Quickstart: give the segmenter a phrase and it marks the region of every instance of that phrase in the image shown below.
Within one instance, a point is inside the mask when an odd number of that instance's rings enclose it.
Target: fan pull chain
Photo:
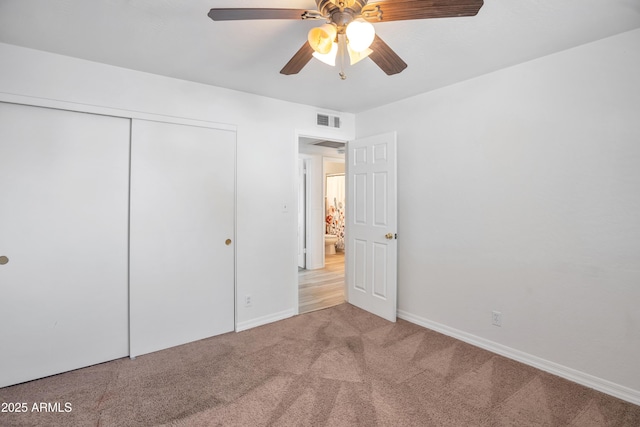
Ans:
[[[340,66],[340,70],[339,75],[342,80],[346,80],[347,76],[344,70],[345,68],[345,58],[347,50],[346,41],[346,37],[343,33],[338,35],[339,47],[338,51]]]

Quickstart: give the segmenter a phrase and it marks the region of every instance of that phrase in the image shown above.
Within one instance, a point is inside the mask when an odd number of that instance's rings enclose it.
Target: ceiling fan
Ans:
[[[316,0],[317,10],[273,8],[212,8],[207,15],[215,21],[276,19],[303,20],[325,20],[325,25],[309,30],[308,39],[279,73],[287,75],[296,74],[314,57],[330,65],[335,65],[337,58],[341,66],[340,78],[345,79],[344,62],[348,55],[351,65],[369,56],[387,75],[398,74],[408,66],[376,33],[371,23],[432,18],[475,16],[483,4],[483,0],[380,0],[369,3],[369,0]]]

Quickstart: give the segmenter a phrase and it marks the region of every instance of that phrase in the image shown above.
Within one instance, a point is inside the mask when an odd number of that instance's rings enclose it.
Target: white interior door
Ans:
[[[6,257],[0,263],[0,387],[18,383],[122,357],[128,355],[128,290],[127,279],[128,257],[128,193],[130,121],[126,119],[28,106],[0,103],[0,182],[2,186],[0,201],[0,256]]]
[[[136,356],[235,330],[235,262],[234,247],[235,195],[235,132],[210,128],[139,120],[134,120],[132,126],[130,261],[130,291],[131,355]]]
[[[348,146],[347,167],[348,201],[346,233],[347,233],[346,265],[347,301],[352,304],[391,321],[396,322],[397,298],[397,198],[396,161],[396,134],[393,132],[349,142]]]

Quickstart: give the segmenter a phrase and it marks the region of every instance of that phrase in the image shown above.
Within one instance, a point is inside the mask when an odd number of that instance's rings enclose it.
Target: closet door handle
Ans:
[[[0,265],[4,265],[8,263],[9,262],[9,258],[6,256],[0,256]]]
[[[225,245],[229,246],[232,242],[232,240],[230,239],[226,239],[225,244]]]

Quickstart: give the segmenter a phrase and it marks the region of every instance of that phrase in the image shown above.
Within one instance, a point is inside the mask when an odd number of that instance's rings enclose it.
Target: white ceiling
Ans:
[[[260,7],[316,9],[314,0],[0,0],[0,42],[42,50],[128,68],[262,95],[339,111],[358,112],[576,46],[640,27],[640,0],[486,0],[476,17],[404,21],[375,24],[376,31],[408,64],[408,68],[396,76],[387,76],[369,59],[347,68],[347,81],[339,80],[338,70],[313,59],[298,75],[284,76],[278,72],[302,45],[310,28],[319,25],[319,21],[287,21],[279,20],[214,22],[206,16],[211,7]]]

